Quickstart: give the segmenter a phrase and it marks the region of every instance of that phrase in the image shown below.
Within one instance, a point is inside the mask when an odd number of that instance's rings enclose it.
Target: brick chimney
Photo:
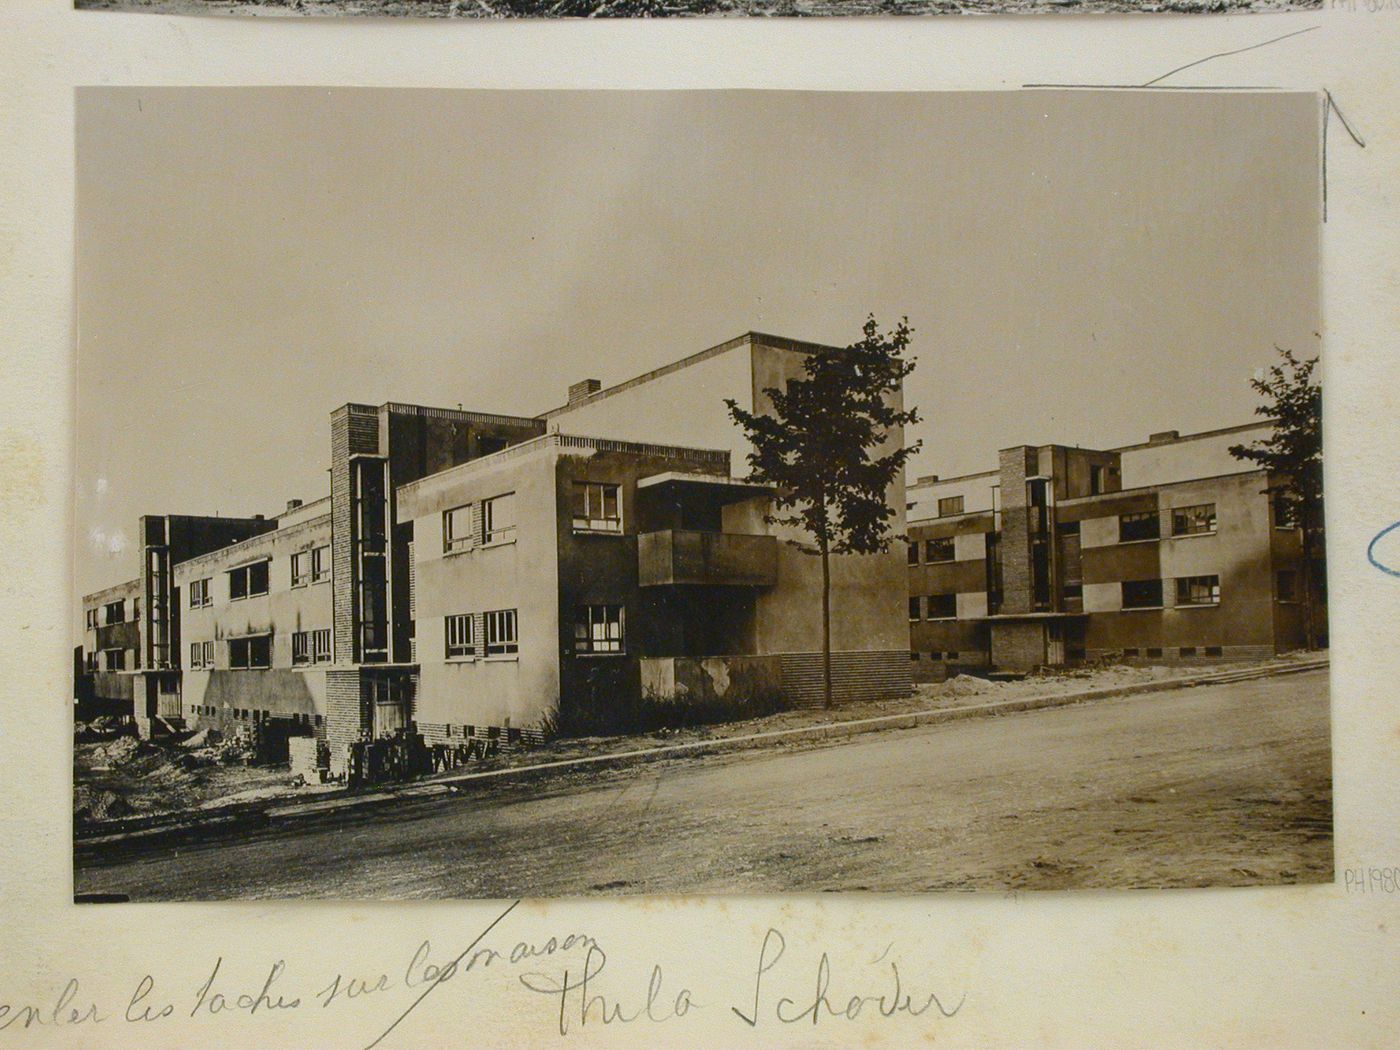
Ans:
[[[573,384],[568,389],[568,403],[572,405],[587,398],[601,389],[600,380],[589,378]]]

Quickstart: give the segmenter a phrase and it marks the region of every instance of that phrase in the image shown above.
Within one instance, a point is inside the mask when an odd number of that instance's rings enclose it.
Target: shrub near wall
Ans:
[[[746,720],[789,710],[792,705],[781,690],[768,686],[735,688],[723,696],[686,692],[666,696],[652,691],[607,693],[601,690],[580,691],[585,694],[562,698],[557,719],[544,727],[547,735],[582,736],[626,735]]]

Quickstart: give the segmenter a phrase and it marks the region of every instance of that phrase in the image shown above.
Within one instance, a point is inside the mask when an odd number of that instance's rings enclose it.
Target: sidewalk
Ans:
[[[95,827],[74,841],[76,855],[112,847],[198,838],[209,833],[267,826],[363,807],[392,804],[397,801],[454,794],[475,787],[617,767],[659,759],[687,757],[717,751],[800,745],[868,733],[939,724],[972,717],[987,717],[1207,685],[1326,669],[1328,657],[1311,656],[1188,675],[1081,689],[1063,688],[1067,680],[1028,681],[1017,684],[1044,687],[1032,694],[867,717],[839,719],[836,712],[817,712],[826,719],[816,724],[638,747],[624,747],[631,738],[616,739],[625,749],[530,763],[524,754],[522,764],[481,771],[444,774],[405,785],[385,785],[365,791],[344,791],[307,802],[273,799],[222,808],[175,812],[154,819],[152,825],[133,830]]]

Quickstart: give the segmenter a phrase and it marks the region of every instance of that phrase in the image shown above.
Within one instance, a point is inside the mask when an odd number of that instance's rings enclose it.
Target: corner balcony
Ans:
[[[773,536],[685,530],[667,530],[640,534],[638,538],[639,586],[710,585],[765,587],[777,584],[778,540]]]

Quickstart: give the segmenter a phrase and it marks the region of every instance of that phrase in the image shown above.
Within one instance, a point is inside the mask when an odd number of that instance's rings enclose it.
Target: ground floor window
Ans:
[[[938,619],[951,619],[957,617],[956,594],[951,594],[928,595],[927,602],[928,609],[927,618],[931,620]]]
[[[1220,584],[1218,574],[1177,578],[1177,605],[1211,605],[1218,604],[1220,600]]]
[[[623,649],[623,610],[621,605],[613,604],[579,606],[575,611],[575,649],[577,653],[590,654],[621,653]]]
[[[505,655],[518,654],[517,620],[517,611],[514,609],[490,611],[485,614],[486,640],[486,656]]]
[[[271,635],[260,635],[250,637],[230,639],[228,643],[230,669],[263,669],[271,667]]]
[[[1122,609],[1142,608],[1160,608],[1163,604],[1163,582],[1159,579],[1154,580],[1124,581],[1121,584],[1122,594]]]

